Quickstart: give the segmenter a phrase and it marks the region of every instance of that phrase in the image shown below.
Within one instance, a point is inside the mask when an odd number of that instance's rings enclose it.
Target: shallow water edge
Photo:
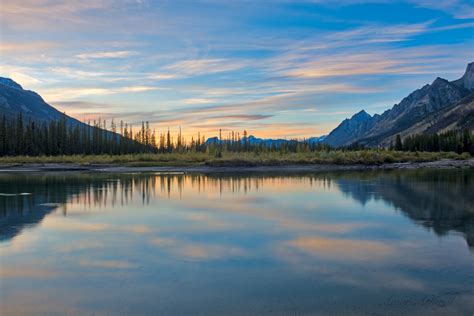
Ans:
[[[474,158],[464,160],[442,159],[437,161],[425,162],[416,162],[388,163],[375,165],[353,164],[312,164],[257,166],[234,165],[214,166],[152,166],[140,167],[109,164],[95,164],[85,165],[64,163],[60,164],[53,163],[49,164],[10,164],[0,165],[0,173],[15,172],[33,172],[62,171],[79,171],[100,172],[119,173],[142,172],[173,172],[196,173],[244,172],[303,172],[320,171],[383,170],[406,169],[474,169]]]

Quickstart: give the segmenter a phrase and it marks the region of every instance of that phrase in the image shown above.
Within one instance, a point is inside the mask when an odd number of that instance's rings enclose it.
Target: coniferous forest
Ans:
[[[155,130],[151,130],[148,122],[143,122],[135,133],[131,125],[121,122],[118,127],[113,120],[107,125],[106,121],[99,120],[83,124],[68,124],[66,118],[58,121],[42,122],[37,122],[30,119],[26,121],[20,113],[16,119],[10,120],[3,116],[0,121],[0,156],[47,156],[70,155],[115,155],[147,153],[207,152],[214,154],[219,157],[223,151],[234,152],[285,152],[290,153],[319,151],[324,150],[329,151],[333,149],[322,143],[311,143],[304,140],[292,140],[281,143],[251,143],[246,130],[242,134],[231,132],[225,138],[219,130],[219,138],[214,138],[206,141],[205,137],[199,134],[189,140],[184,139],[180,130],[176,136],[172,136],[169,130],[164,133],[156,134]],[[474,154],[474,137],[471,131],[465,129],[461,131],[450,131],[438,134],[424,135],[412,135],[402,139],[400,135],[396,136],[395,143],[390,146],[389,150],[419,152],[450,152]],[[367,149],[357,144],[343,148],[343,150],[356,150]]]
[[[474,155],[474,138],[472,132],[466,128],[460,131],[453,130],[438,134],[428,134],[410,135],[403,139],[397,134],[395,144],[392,148],[399,151],[409,151],[414,152],[418,151],[433,152],[453,152],[460,153],[467,152]]]
[[[96,121],[92,125],[86,124],[67,124],[66,118],[58,121],[42,122],[36,122],[32,120],[25,121],[21,114],[14,120],[8,120],[4,115],[0,122],[0,155],[17,156],[17,155],[36,156],[44,155],[48,156],[65,155],[80,155],[119,154],[154,152],[156,151],[156,147],[152,140],[155,139],[149,130],[144,128],[132,138],[133,131],[131,127],[123,125],[120,134],[116,133],[114,125],[112,122],[112,132],[105,129],[105,122]]]
[[[112,120],[109,127],[106,121],[98,120],[84,124],[68,124],[66,118],[58,121],[42,122],[36,122],[30,119],[26,121],[20,113],[16,119],[10,120],[3,116],[0,122],[0,156],[44,156],[71,155],[99,155],[104,154],[113,155],[149,153],[209,152],[219,156],[222,151],[237,152],[262,151],[279,151],[288,152],[311,151],[326,149],[331,149],[327,145],[311,143],[304,141],[291,140],[279,145],[251,144],[246,130],[241,134],[233,131],[223,138],[221,131],[218,139],[207,140],[200,133],[188,140],[184,138],[180,130],[177,135],[172,135],[169,130],[158,135],[155,131],[150,128],[148,122],[143,122],[135,133],[133,126],[122,122],[118,126]]]

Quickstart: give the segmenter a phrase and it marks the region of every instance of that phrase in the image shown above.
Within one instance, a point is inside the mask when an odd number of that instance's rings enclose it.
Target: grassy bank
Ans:
[[[434,161],[442,159],[466,159],[470,157],[467,153],[461,155],[450,152],[435,153],[431,152],[404,152],[380,150],[362,150],[360,151],[327,151],[292,153],[284,153],[272,152],[264,153],[244,152],[240,153],[228,152],[223,152],[221,157],[217,158],[212,154],[187,152],[183,153],[149,154],[121,155],[94,155],[62,156],[49,156],[29,157],[25,156],[5,157],[0,157],[0,164],[34,164],[65,163],[85,165],[94,164],[101,164],[129,166],[200,166],[204,165],[213,166],[259,166],[266,165],[270,166],[281,165],[308,164],[326,164],[349,165],[354,164],[375,165],[384,163],[405,162],[421,162]]]

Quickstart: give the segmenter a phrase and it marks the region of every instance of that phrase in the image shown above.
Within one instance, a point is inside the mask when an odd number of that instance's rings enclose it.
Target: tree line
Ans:
[[[194,152],[206,152],[217,157],[221,156],[223,151],[236,152],[304,152],[320,150],[330,150],[329,145],[312,143],[306,141],[290,140],[278,143],[252,142],[245,129],[242,134],[233,131],[223,135],[220,129],[219,136],[208,140],[199,133],[188,140],[182,135],[180,128],[177,135],[172,135],[169,129],[165,132],[158,135],[155,130],[151,129],[148,122],[142,122],[140,127],[134,132],[133,126],[122,121],[117,125],[113,119],[108,127],[106,120],[96,120],[86,123],[72,122],[68,121],[66,115],[62,119],[45,122],[37,122],[30,118],[25,119],[21,113],[14,119],[9,119],[4,115],[0,121],[0,156],[13,156],[17,155],[36,156],[44,155],[48,156],[65,155],[95,155],[106,154],[113,155],[143,153],[171,153]]]
[[[300,152],[329,151],[334,149],[327,144],[294,139],[285,141],[257,142],[249,136],[247,131],[239,132],[228,132],[225,136],[219,129],[219,136],[205,140],[205,136],[199,133],[187,140],[183,135],[180,128],[177,135],[172,135],[169,129],[165,132],[158,135],[155,130],[151,129],[148,122],[142,122],[138,129],[134,132],[133,126],[122,121],[118,125],[112,120],[108,128],[105,120],[97,120],[81,124],[68,121],[66,116],[57,121],[39,122],[29,119],[25,119],[21,113],[14,119],[9,119],[4,115],[0,121],[0,156],[9,156],[24,155],[28,156],[85,155],[95,155],[106,154],[113,155],[143,153],[166,153],[203,152],[220,157],[224,151],[231,152],[253,152],[257,154],[265,152],[296,153]],[[389,149],[403,151],[451,151],[460,153],[467,152],[474,154],[474,137],[469,130],[451,131],[439,134],[409,136],[403,139],[397,134],[395,142]],[[359,150],[365,148],[356,144],[341,149],[343,150]]]
[[[417,151],[440,152],[440,151],[447,152],[453,152],[460,153],[467,152],[474,155],[474,134],[467,128],[461,130],[453,130],[437,134],[426,134],[410,135],[402,139],[400,135],[396,135],[395,143],[391,147],[392,149],[400,151],[410,151],[414,152]]]
[[[125,126],[119,134],[105,129],[105,121],[95,121],[91,124],[68,123],[65,116],[58,121],[54,120],[47,122],[38,122],[30,119],[25,120],[21,112],[16,119],[9,119],[4,115],[0,121],[0,156],[7,156],[23,155],[32,156],[45,155],[49,156],[62,155],[80,155],[121,154],[135,153],[156,152],[156,148],[153,143],[153,138],[149,131],[144,132],[145,127],[134,135],[131,126]],[[115,129],[113,121],[111,126]]]

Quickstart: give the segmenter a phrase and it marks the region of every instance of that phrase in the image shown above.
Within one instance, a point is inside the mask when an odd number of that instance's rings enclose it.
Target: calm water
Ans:
[[[136,174],[0,175],[0,315],[235,315],[294,314],[473,315],[474,308],[474,171],[406,171],[283,175],[178,175]]]

